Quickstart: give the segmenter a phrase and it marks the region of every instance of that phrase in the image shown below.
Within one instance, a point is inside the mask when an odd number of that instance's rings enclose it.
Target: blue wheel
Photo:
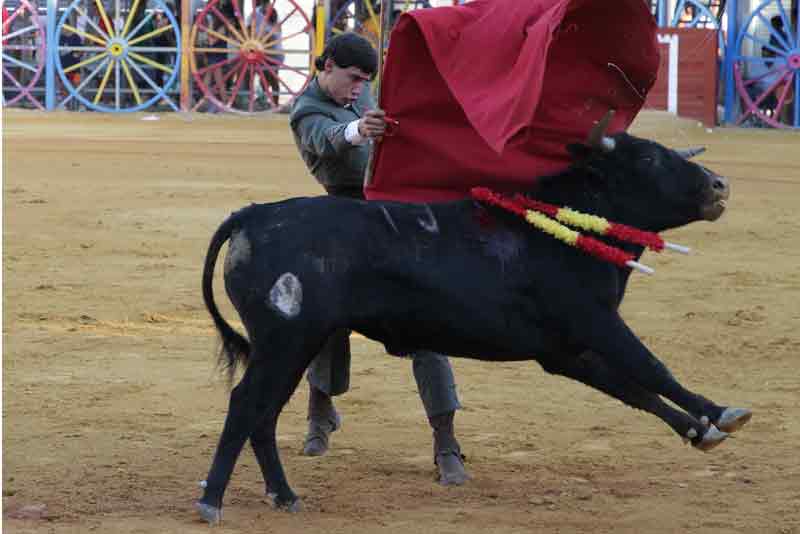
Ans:
[[[743,24],[737,40],[734,72],[738,92],[742,102],[742,112],[737,123],[756,121],[756,125],[763,124],[778,128],[800,128],[800,104],[798,97],[800,93],[800,31],[797,11],[789,13],[780,0],[764,0]]]
[[[176,112],[179,108],[168,90],[177,91],[177,79],[180,65],[181,43],[179,24],[163,0],[134,0],[129,8],[121,6],[121,0],[112,0],[112,5],[108,12],[100,0],[74,0],[60,17],[56,29],[58,52],[55,62],[60,81],[68,96],[58,104],[61,109],[74,100],[93,110],[107,112],[132,112],[144,110],[161,101]]]
[[[670,27],[681,27],[711,29],[720,30],[720,20],[725,7],[725,1],[720,2],[695,0],[679,0],[676,6],[672,21],[670,23]],[[725,40],[722,31],[719,31],[718,38],[718,48],[722,57],[724,57],[725,47]]]

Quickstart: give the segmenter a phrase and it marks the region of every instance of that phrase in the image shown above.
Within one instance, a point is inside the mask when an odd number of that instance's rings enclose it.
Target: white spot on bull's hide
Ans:
[[[269,299],[270,304],[283,315],[288,318],[294,318],[300,313],[302,301],[302,286],[298,278],[293,273],[283,273],[278,279],[270,290]]]
[[[687,432],[686,436],[688,437],[686,438],[692,439],[696,438],[698,434],[696,430],[694,428],[690,428]]]
[[[431,233],[439,233],[438,223],[429,205],[426,204],[425,207],[427,218],[418,218],[417,220],[420,226],[425,230]]]
[[[224,273],[227,274],[241,263],[246,263],[250,260],[252,251],[250,242],[244,230],[233,231],[224,265]]]

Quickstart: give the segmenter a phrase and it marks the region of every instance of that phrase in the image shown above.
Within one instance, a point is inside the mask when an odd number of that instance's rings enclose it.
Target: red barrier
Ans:
[[[657,35],[661,57],[657,80],[646,101],[645,108],[650,108],[667,110],[682,117],[697,119],[709,127],[716,125],[717,120],[717,93],[719,72],[717,46],[717,30],[689,28],[659,28]]]

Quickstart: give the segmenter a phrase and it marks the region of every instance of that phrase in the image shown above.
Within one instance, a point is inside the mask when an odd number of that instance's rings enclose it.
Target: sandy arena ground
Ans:
[[[457,430],[474,480],[460,488],[442,488],[434,480],[430,436],[408,361],[386,356],[380,344],[354,338],[353,389],[337,402],[345,422],[326,458],[300,457],[307,393],[305,382],[285,410],[279,429],[284,466],[306,509],[300,516],[275,511],[263,500],[260,475],[249,447],[236,468],[219,532],[436,533],[536,532],[800,534],[800,378],[797,371],[800,352],[800,135],[762,130],[706,129],[661,113],[642,114],[631,131],[673,146],[708,145],[701,161],[731,179],[733,194],[727,214],[715,224],[701,223],[667,234],[673,240],[695,248],[692,257],[646,254],[644,261],[658,269],[654,277],[635,275],[623,308],[625,318],[685,384],[723,403],[752,407],[756,416],[745,429],[708,455],[686,446],[657,418],[630,409],[579,384],[545,374],[536,363],[495,364],[454,360],[463,409],[457,417]],[[3,532],[30,533],[185,533],[209,531],[192,511],[227,409],[227,385],[214,369],[216,336],[199,294],[201,267],[210,235],[227,214],[245,204],[320,193],[296,154],[285,117],[252,118],[166,114],[151,123],[136,115],[43,113],[9,110],[3,121]],[[227,304],[222,313],[235,319]]]

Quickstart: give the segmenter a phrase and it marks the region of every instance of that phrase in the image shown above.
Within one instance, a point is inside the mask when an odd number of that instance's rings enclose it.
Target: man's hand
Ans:
[[[363,118],[360,119],[358,125],[358,132],[360,136],[367,138],[381,140],[386,131],[385,112],[379,109],[375,109],[366,112]]]

